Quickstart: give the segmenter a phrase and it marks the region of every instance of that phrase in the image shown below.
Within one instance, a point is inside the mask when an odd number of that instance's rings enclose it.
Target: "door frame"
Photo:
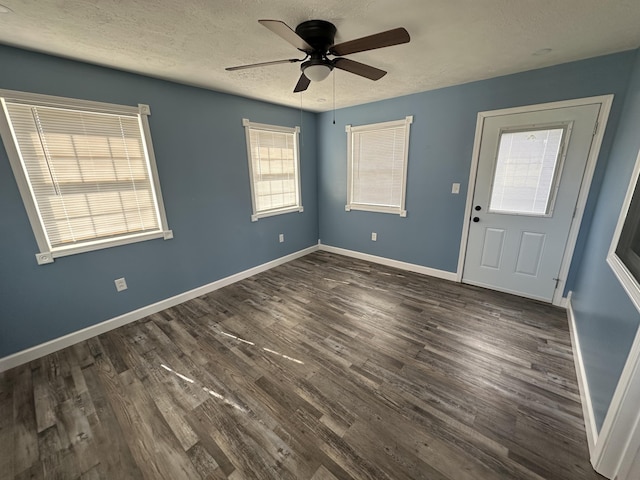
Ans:
[[[605,95],[501,109],[478,112],[476,127],[463,224],[456,278],[457,282],[462,282],[463,273],[466,256],[473,199],[475,191],[482,135],[486,119],[493,117],[580,106],[599,103],[601,107],[598,117],[577,201],[576,208],[568,236],[559,274],[559,282],[553,294],[552,305],[567,307],[567,299],[563,297],[567,277],[576,243],[597,161],[602,143],[614,96],[614,94]]]

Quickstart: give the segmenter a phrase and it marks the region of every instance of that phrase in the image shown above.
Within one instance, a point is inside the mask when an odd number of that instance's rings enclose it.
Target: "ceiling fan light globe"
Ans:
[[[332,68],[327,65],[318,64],[320,65],[309,65],[304,68],[304,75],[310,80],[314,82],[319,82],[327,78],[331,72]]]

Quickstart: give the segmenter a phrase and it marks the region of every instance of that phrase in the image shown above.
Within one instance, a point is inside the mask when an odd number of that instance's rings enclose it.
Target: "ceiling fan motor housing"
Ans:
[[[330,22],[322,20],[310,20],[301,23],[296,27],[295,32],[297,34],[302,38],[316,51],[320,52],[323,56],[334,43],[336,31],[336,27]]]

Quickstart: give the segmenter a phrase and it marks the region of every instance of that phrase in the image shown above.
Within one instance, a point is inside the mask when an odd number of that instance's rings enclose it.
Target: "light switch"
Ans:
[[[460,190],[460,183],[453,183],[451,193],[454,194],[459,194]]]

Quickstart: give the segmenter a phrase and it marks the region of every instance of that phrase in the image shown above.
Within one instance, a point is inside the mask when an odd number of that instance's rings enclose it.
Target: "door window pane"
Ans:
[[[550,202],[554,189],[564,131],[563,127],[554,129],[534,130],[501,133],[492,187],[489,211],[499,213],[525,214],[532,215],[548,215],[550,208]]]

